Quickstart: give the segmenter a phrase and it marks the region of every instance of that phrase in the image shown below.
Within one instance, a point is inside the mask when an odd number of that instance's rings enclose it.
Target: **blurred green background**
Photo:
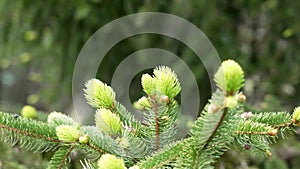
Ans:
[[[246,72],[246,84],[243,91],[248,96],[249,110],[275,111],[286,110],[291,111],[296,106],[300,104],[300,18],[300,1],[291,1],[269,0],[264,1],[256,0],[226,0],[222,1],[214,0],[207,1],[201,0],[110,0],[47,0],[43,1],[27,0],[0,0],[0,111],[19,113],[22,106],[27,104],[35,106],[39,111],[48,112],[55,110],[67,113],[72,113],[72,99],[71,90],[73,69],[77,57],[83,45],[92,34],[107,23],[122,16],[139,12],[162,12],[176,15],[185,19],[199,27],[209,38],[223,60],[230,58],[234,59],[240,63]],[[210,83],[206,71],[198,57],[185,45],[173,39],[164,36],[145,34],[147,35],[138,35],[127,39],[114,46],[104,59],[98,72],[98,77],[109,84],[114,71],[118,64],[131,53],[140,49],[155,47],[168,50],[181,57],[192,70],[198,83],[202,107],[210,96]],[[215,168],[261,168],[265,169],[278,168],[282,169],[287,168],[300,169],[300,145],[295,136],[290,136],[289,142],[280,142],[273,148],[273,156],[269,159],[243,154],[233,151],[228,152]],[[47,154],[36,155],[20,150],[16,146],[12,149],[1,143],[0,148],[0,168],[45,168]],[[130,93],[133,101],[142,95],[138,77],[133,82]],[[40,163],[32,162],[39,158]]]

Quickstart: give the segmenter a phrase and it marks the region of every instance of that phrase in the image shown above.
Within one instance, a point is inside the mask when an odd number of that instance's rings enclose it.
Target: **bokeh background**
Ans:
[[[185,19],[199,27],[209,38],[223,60],[231,58],[239,62],[245,70],[247,79],[243,91],[248,97],[248,111],[278,111],[283,110],[292,111],[294,107],[300,104],[300,2],[294,1],[267,0],[263,1],[257,0],[250,1],[246,0],[212,0],[208,1],[200,0],[167,0],[163,1],[155,0],[62,0],[58,1],[54,0],[37,1],[33,0],[0,0],[0,111],[19,113],[23,105],[32,105],[42,112],[48,113],[54,110],[71,114],[73,109],[71,92],[73,67],[83,45],[92,34],[104,25],[117,18],[139,12],[162,12],[176,15]],[[185,45],[171,38],[159,35],[146,34],[135,36],[124,40],[111,49],[100,66],[96,76],[109,85],[114,71],[118,64],[131,53],[140,49],[155,47],[165,49],[172,52],[181,57],[193,72],[198,83],[202,108],[210,95],[210,82],[206,71],[198,57]],[[280,141],[272,147],[273,156],[269,158],[232,151],[226,153],[216,166],[216,168],[267,169],[280,168],[300,169],[300,143],[296,136],[289,136],[289,141]],[[21,150],[17,147],[12,148],[0,142],[0,169],[29,168],[45,168],[49,154],[35,154]],[[143,94],[140,85],[140,73],[132,82],[130,91],[131,99],[135,100]],[[78,164],[74,163],[72,168],[77,168]]]

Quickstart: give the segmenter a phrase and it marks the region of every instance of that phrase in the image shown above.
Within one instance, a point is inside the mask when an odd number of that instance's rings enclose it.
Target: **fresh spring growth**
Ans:
[[[63,125],[67,125],[79,127],[79,124],[73,120],[73,119],[66,115],[60,112],[59,112],[53,111],[55,112],[52,112],[48,115],[47,120],[48,123],[53,125],[56,126]]]
[[[99,168],[97,169],[126,169],[124,161],[122,158],[117,158],[116,156],[109,154],[103,154],[99,160],[98,163],[97,162]]]
[[[36,118],[37,116],[37,112],[35,108],[29,105],[27,105],[23,107],[21,111],[21,115],[26,118]]]
[[[141,79],[141,83],[144,91],[146,94],[151,95],[155,93],[156,91],[156,85],[153,77],[152,77],[148,74],[143,74]]]
[[[169,97],[169,98],[173,98],[177,95],[178,95],[181,89],[181,87],[176,74],[168,67],[164,66],[160,66],[155,69],[154,70],[155,80],[157,87],[158,91],[159,91],[163,94]]]
[[[112,88],[104,83],[97,79],[90,79],[85,85],[86,88],[84,90],[86,99],[90,105],[96,108],[100,108],[102,107],[107,108],[111,108],[115,99],[115,93]]]
[[[88,142],[88,136],[86,135],[82,136],[80,136],[79,139],[79,143],[83,144],[87,144]]]
[[[155,68],[153,73],[155,73],[153,77],[148,74],[144,74],[142,77],[141,84],[142,82],[143,89],[148,95],[152,95],[156,93],[161,93],[159,94],[165,95],[169,98],[173,98],[177,95],[178,95],[181,89],[180,84],[175,73],[168,67],[164,66],[160,66],[156,68]]]
[[[67,125],[61,125],[57,127],[56,128],[56,135],[58,136],[59,140],[63,141],[64,142],[72,142],[78,140],[79,136],[79,132],[76,127]]]
[[[240,65],[236,62],[232,60],[225,60],[227,61],[223,61],[221,67],[220,67],[215,75],[214,79],[217,84],[218,87],[224,91],[229,95],[233,95],[234,93],[238,91],[243,87],[244,83],[244,73]]]
[[[296,107],[298,108],[295,108],[293,114],[293,118],[295,121],[295,123],[299,123],[300,121],[300,107]]]
[[[114,114],[109,110],[104,108],[102,108],[97,110],[95,116],[95,120],[96,126],[104,132],[110,135],[112,135],[119,134],[121,131],[121,123],[120,119],[118,115]]]

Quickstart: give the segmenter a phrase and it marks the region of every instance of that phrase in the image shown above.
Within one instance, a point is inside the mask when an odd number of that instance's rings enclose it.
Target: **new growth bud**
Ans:
[[[79,139],[79,143],[83,144],[87,144],[88,142],[88,136],[86,135],[82,136],[80,136]]]
[[[96,126],[104,132],[110,135],[114,135],[122,133],[121,132],[121,123],[120,119],[118,115],[114,114],[109,110],[104,108],[96,110],[95,119]]]
[[[56,128],[56,135],[58,136],[59,140],[63,141],[64,142],[72,142],[78,140],[79,136],[79,132],[76,127],[67,125],[61,125],[57,127]]]
[[[99,158],[97,165],[98,163],[98,169],[126,169],[124,161],[122,158],[117,158],[116,156],[109,154],[103,154],[100,159]]]
[[[168,96],[168,98],[173,98],[177,95],[178,95],[181,89],[180,84],[177,78],[177,75],[168,67],[164,66],[160,66],[155,69],[154,68],[155,81],[157,86],[157,90],[162,94]]]
[[[153,77],[152,77],[148,74],[143,74],[141,80],[141,82],[144,92],[149,95],[149,96],[154,94],[156,91],[156,85],[154,81]]]
[[[220,89],[226,92],[226,94],[231,95],[238,91],[243,87],[244,83],[244,73],[240,65],[236,62],[232,60],[227,60],[222,62],[221,67],[220,67],[215,75],[214,79]]]
[[[96,108],[103,108],[101,107],[107,108],[111,108],[115,99],[115,93],[112,88],[99,80],[95,79],[91,79],[85,84],[86,88],[84,90],[86,99],[90,105]]]
[[[151,96],[155,94],[164,95],[166,96],[165,100],[161,100],[167,102],[168,102],[169,99],[173,98],[177,95],[178,95],[181,89],[177,76],[169,67],[164,66],[160,66],[155,68],[153,72],[154,76],[153,77],[148,74],[144,74],[142,77],[141,81],[143,89],[149,96]]]

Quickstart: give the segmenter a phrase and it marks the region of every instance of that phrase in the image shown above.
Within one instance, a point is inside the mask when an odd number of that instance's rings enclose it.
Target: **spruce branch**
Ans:
[[[21,147],[23,147],[28,150],[32,150],[46,152],[55,150],[59,147],[61,142],[58,138],[56,134],[55,127],[42,122],[24,118],[22,117],[17,117],[15,118],[12,114],[0,112],[0,121],[1,135],[1,139],[14,145],[19,142]]]
[[[147,157],[143,160],[136,164],[141,168],[149,169],[154,168],[158,168],[162,167],[170,162],[174,160],[179,156],[178,152],[181,152],[185,145],[186,147],[187,143],[189,143],[191,139],[189,138],[186,139],[181,141],[174,142],[169,145],[167,145],[163,148],[151,155],[152,156]]]
[[[67,168],[67,159],[68,159],[70,154],[74,148],[74,143],[68,146],[64,146],[59,148],[54,154],[51,159],[47,168],[48,169],[62,169]]]
[[[179,93],[181,88],[176,75],[170,68],[162,66],[155,68],[153,76],[147,74],[142,76],[142,85],[147,96],[144,96],[135,103],[135,107],[143,113],[145,122],[140,122],[121,104],[115,100],[115,93],[111,87],[95,78],[87,82],[84,90],[88,103],[97,109],[95,117],[96,126],[82,126],[71,118],[61,113],[55,112],[50,113],[46,123],[16,116],[0,112],[0,119],[1,139],[14,145],[18,143],[26,149],[38,151],[55,151],[48,168],[59,169],[66,168],[71,151],[83,150],[87,154],[96,155],[97,164],[90,159],[80,163],[87,169],[115,168],[122,169],[131,166],[130,169],[175,168],[213,168],[215,163],[223,154],[233,146],[253,152],[262,152],[270,156],[269,145],[274,142],[278,134],[287,131],[293,131],[292,125],[300,125],[300,108],[296,108],[292,115],[287,112],[261,112],[255,113],[245,112],[244,107],[246,96],[239,91],[243,86],[244,80],[244,72],[236,62],[229,60],[222,63],[214,78],[219,88],[214,93],[190,131],[190,137],[178,141],[174,141],[177,130],[176,123],[180,111],[177,101],[173,98]],[[27,115],[31,117],[33,109],[26,107]]]
[[[278,128],[282,130],[286,129],[290,129],[290,127],[293,123],[292,121],[292,117],[291,113],[285,112],[264,112],[255,114],[248,119],[254,122],[258,122],[267,124],[273,127],[274,128]]]
[[[117,156],[126,158],[126,154],[123,148],[112,138],[108,135],[104,133],[101,132],[97,127],[93,126],[83,126],[80,130],[80,131],[83,135],[87,135],[88,139],[88,143],[86,143],[86,146],[97,152],[101,154],[105,154],[108,153],[117,155]]]
[[[237,129],[237,130],[232,133],[239,134],[245,134],[250,135],[248,134],[264,135],[275,136],[278,132],[278,130],[266,124],[257,122],[249,121],[250,120],[246,121],[242,121],[238,124]]]

